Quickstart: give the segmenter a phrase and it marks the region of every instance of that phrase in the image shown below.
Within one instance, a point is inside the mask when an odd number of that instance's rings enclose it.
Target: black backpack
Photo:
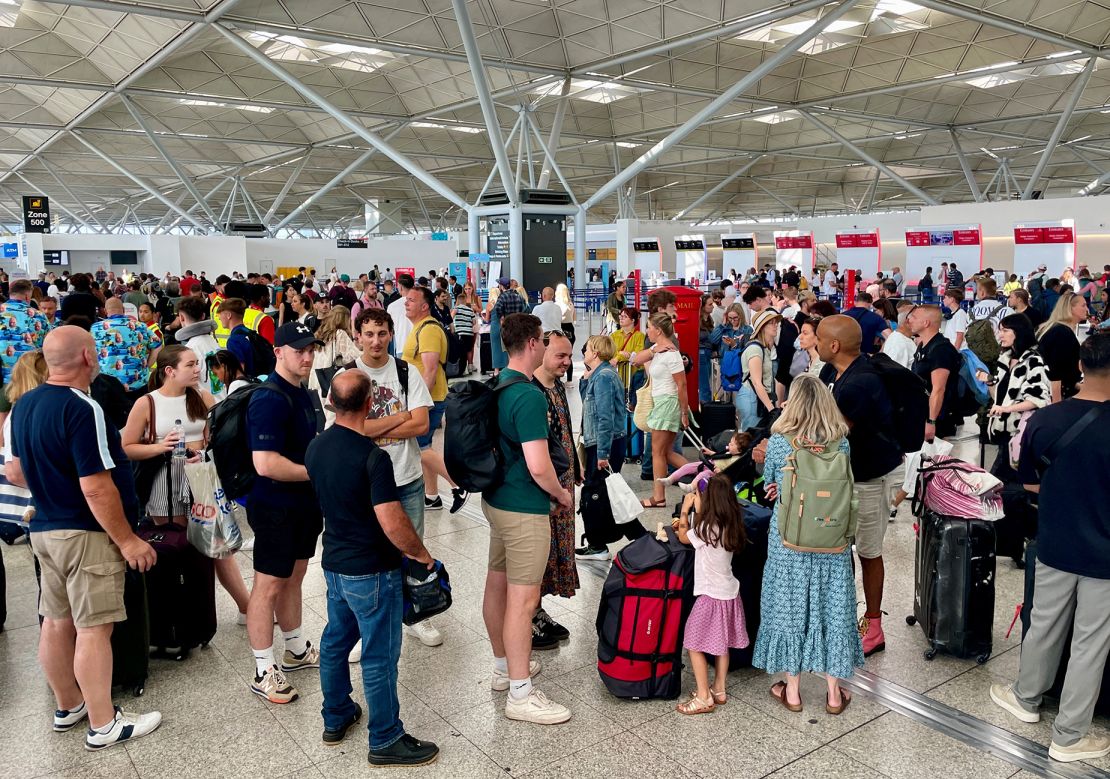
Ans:
[[[889,437],[884,430],[883,435],[894,440],[903,454],[919,451],[924,443],[924,430],[929,410],[929,390],[923,379],[912,371],[899,364],[882,352],[868,358],[870,368],[882,381],[891,404],[893,424]]]
[[[467,491],[485,493],[501,484],[504,478],[505,463],[500,444],[497,397],[501,389],[529,380],[523,377],[515,377],[501,383],[496,377],[485,382],[472,380],[457,383],[451,387],[447,396],[445,413],[444,458],[448,473],[458,486]]]
[[[270,384],[256,383],[240,388],[212,407],[208,413],[209,442],[208,449],[225,493],[231,499],[242,497],[249,493],[257,474],[253,465],[252,452],[247,443],[248,439],[247,413],[250,400],[255,393],[266,391],[278,392],[289,404],[291,412],[294,406],[288,395]]]
[[[257,377],[266,376],[273,372],[276,366],[276,359],[273,345],[258,333],[246,327],[247,338],[252,350],[252,376]]]

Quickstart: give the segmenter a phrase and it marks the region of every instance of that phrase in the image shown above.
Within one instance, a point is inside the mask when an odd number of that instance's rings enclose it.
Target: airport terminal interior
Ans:
[[[575,429],[580,435],[582,348],[587,336],[613,330],[605,315],[610,279],[629,279],[626,304],[645,314],[650,290],[669,285],[701,296],[729,278],[758,285],[760,269],[797,269],[812,291],[843,304],[866,284],[894,277],[907,299],[930,304],[923,279],[959,262],[960,283],[990,269],[990,284],[1090,275],[1104,324],[1110,240],[1105,196],[1110,186],[1110,7],[1091,0],[55,0],[0,0],[0,264],[4,291],[24,278],[50,286],[75,273],[155,280],[267,274],[276,288],[312,268],[321,281],[368,284],[403,273],[427,277],[432,270],[474,285],[483,303],[504,276],[536,298],[544,287],[568,284],[576,333],[574,379],[565,385]],[[443,508],[426,512],[425,547],[449,571],[454,604],[433,620],[444,640],[433,648],[406,634],[397,667],[400,716],[408,733],[439,745],[436,763],[397,771],[418,777],[904,779],[1110,778],[1110,757],[1063,763],[1047,756],[1057,704],[1048,700],[1039,723],[1022,723],[991,702],[990,685],[1014,682],[1019,666],[1026,571],[1002,553],[996,561],[991,652],[979,658],[925,657],[929,644],[914,614],[918,522],[908,499],[892,517],[885,537],[884,648],[843,684],[854,700],[841,716],[826,713],[824,679],[802,675],[803,712],[789,711],[767,691],[773,680],[760,668],[733,667],[727,678],[728,702],[706,716],[682,716],[671,699],[631,700],[615,697],[599,678],[597,615],[612,560],[577,560],[581,587],[572,598],[544,596],[543,608],[571,634],[554,648],[537,652],[536,687],[573,711],[565,723],[544,727],[503,717],[507,693],[491,691],[492,651],[481,611],[491,530],[477,493],[453,514],[449,486],[441,481]],[[232,597],[216,586],[217,631],[182,660],[154,658],[141,696],[117,688],[114,702],[126,712],[162,711],[158,730],[100,753],[87,750],[84,725],[64,734],[50,730],[56,702],[39,663],[38,589],[31,544],[0,545],[6,580],[6,617],[0,627],[0,779],[372,777],[362,723],[337,747],[322,744],[321,685],[315,668],[289,674],[301,698],[280,706],[251,693],[251,648]],[[327,588],[317,553],[304,580],[303,633],[316,646],[327,621]],[[970,416],[953,437],[953,456],[988,469],[998,455]],[[644,525],[668,524],[681,492],[668,487],[666,508],[646,508]],[[650,498],[653,485],[629,462],[622,473],[638,498]],[[249,588],[254,578],[252,551],[234,555]],[[1089,734],[1110,737],[1110,719],[1099,709]],[[355,700],[366,706],[358,663],[350,665]],[[682,672],[682,701],[695,684],[688,659]],[[837,265],[844,276],[827,291],[824,273]]]

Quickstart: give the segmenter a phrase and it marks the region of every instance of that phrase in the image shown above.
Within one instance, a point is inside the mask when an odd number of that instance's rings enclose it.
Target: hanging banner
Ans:
[[[1046,266],[1050,277],[1058,277],[1065,268],[1076,269],[1076,229],[1073,219],[1054,221],[1015,223],[1014,228],[1014,257],[1012,271],[1024,279],[1042,264]]]
[[[733,269],[739,279],[745,278],[749,269],[757,267],[758,263],[758,249],[755,233],[738,233],[722,236],[723,275],[727,278]]]
[[[49,199],[44,196],[22,196],[24,232],[29,233],[50,233],[50,214]]]
[[[938,291],[943,284],[940,267],[942,263],[956,264],[966,279],[982,269],[983,251],[981,224],[967,225],[947,225],[907,228],[905,232],[906,252],[906,265],[904,275],[908,286],[914,286],[930,267],[932,278]]]
[[[793,266],[807,276],[811,275],[814,265],[815,244],[813,232],[790,231],[774,231],[776,268],[780,271],[787,270]]]
[[[857,229],[838,231],[835,236],[837,251],[836,260],[842,270],[849,269],[857,271],[857,278],[874,279],[881,268],[881,241],[877,227],[876,229]]]

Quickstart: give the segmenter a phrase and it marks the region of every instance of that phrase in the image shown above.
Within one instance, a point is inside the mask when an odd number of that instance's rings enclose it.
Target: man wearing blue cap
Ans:
[[[339,278],[337,283],[331,286],[328,292],[328,298],[332,306],[341,305],[351,309],[357,301],[357,296],[353,289],[349,286],[350,278],[349,274],[342,274]]]

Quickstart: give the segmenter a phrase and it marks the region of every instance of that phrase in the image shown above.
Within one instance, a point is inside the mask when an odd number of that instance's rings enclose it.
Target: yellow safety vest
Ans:
[[[251,331],[259,332],[260,317],[266,317],[266,313],[252,308],[247,308],[244,313],[244,323]],[[217,324],[217,328],[213,334],[218,344],[221,349],[226,349],[227,340],[230,334],[230,329],[224,328],[221,324]],[[219,323],[218,317],[216,320]]]

